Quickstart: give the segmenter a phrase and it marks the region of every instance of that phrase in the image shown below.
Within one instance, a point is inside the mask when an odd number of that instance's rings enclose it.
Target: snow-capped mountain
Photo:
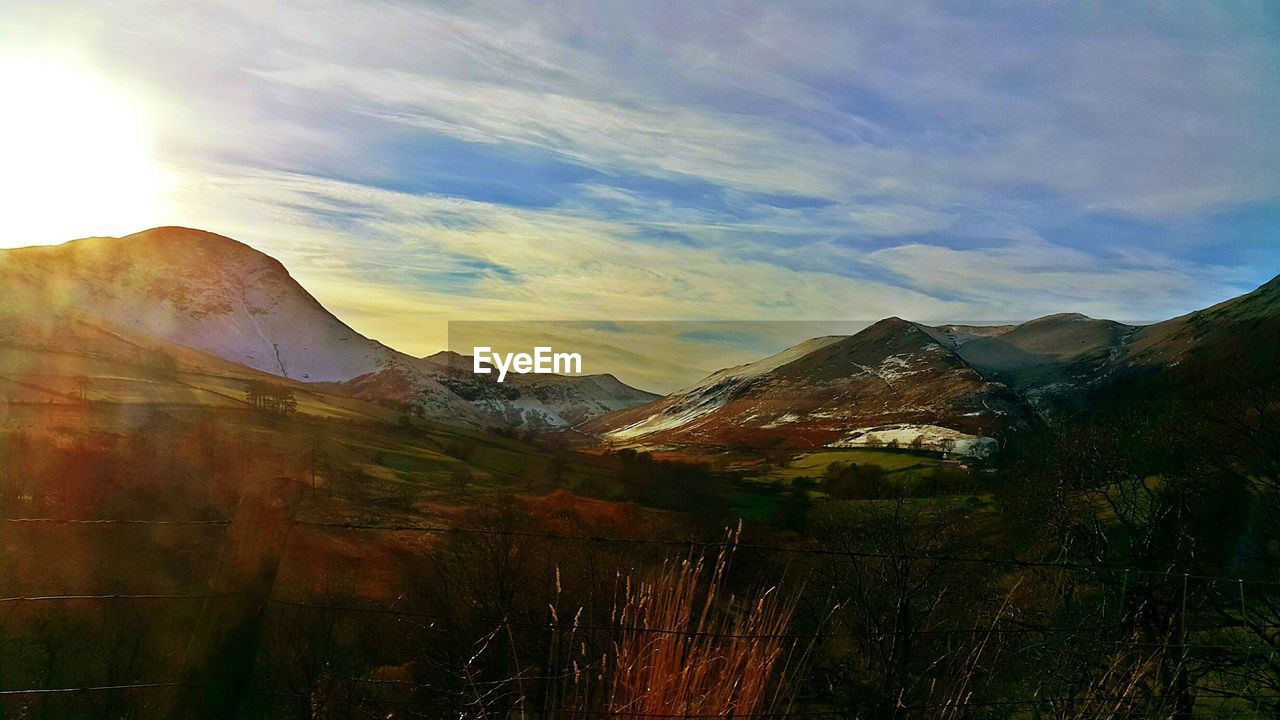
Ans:
[[[0,255],[0,294],[7,309],[19,307],[74,310],[178,344],[201,350],[268,373],[305,381],[344,380],[393,364],[400,353],[362,336],[336,318],[295,281],[278,261],[230,238],[186,228],[159,228],[124,237],[87,238],[60,245],[9,250]]]
[[[581,427],[611,443],[650,446],[779,446],[797,448],[885,443],[984,454],[992,450],[991,434],[1008,425],[1026,422],[1032,411],[1005,385],[986,379],[921,325],[890,317],[852,336],[815,338],[757,362],[716,372],[693,386],[652,403],[587,422]]]
[[[464,388],[456,369],[440,357],[414,358],[359,334],[323,307],[277,260],[233,239],[191,228],[161,227],[121,238],[99,237],[72,241],[61,245],[0,251],[0,314],[81,316],[220,357],[261,371],[303,382],[325,382],[363,398],[401,405],[424,416],[475,425],[559,427],[657,397],[626,386],[611,376],[540,376],[536,382],[510,382],[482,392],[485,382],[473,379],[474,388]]]

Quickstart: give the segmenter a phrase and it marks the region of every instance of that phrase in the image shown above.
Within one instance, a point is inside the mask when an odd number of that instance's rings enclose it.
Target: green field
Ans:
[[[821,477],[826,467],[834,462],[878,465],[893,473],[937,467],[941,463],[935,454],[885,450],[861,449],[830,449],[802,455],[783,466],[776,468],[768,474],[770,478],[789,480],[800,476]]]

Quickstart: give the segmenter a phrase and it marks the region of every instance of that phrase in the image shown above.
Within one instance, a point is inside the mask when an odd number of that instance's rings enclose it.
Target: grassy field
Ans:
[[[891,473],[933,468],[941,464],[937,454],[904,451],[861,449],[832,449],[801,455],[785,465],[773,469],[768,476],[775,479],[789,480],[802,476],[816,478],[821,477],[826,467],[834,462],[879,465]]]

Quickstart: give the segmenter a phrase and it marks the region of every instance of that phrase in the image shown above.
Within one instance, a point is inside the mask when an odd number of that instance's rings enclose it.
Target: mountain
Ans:
[[[1280,348],[1280,277],[1246,295],[1168,321],[1140,327],[1073,314],[1052,315],[1016,325],[933,327],[890,317],[853,336],[815,338],[759,361],[715,372],[697,384],[663,398],[627,386],[612,376],[513,375],[504,383],[471,373],[469,358],[450,352],[417,359],[363,336],[330,313],[274,259],[232,239],[198,230],[166,227],[119,238],[89,238],[55,246],[0,251],[0,344],[103,356],[196,367],[224,361],[426,417],[480,427],[577,428],[612,442],[638,445],[796,447],[919,443],[974,454],[987,452],[1002,429],[1023,425],[1056,408],[1078,408],[1121,386],[1144,387],[1135,381],[1182,373],[1180,382],[1213,375],[1236,358],[1267,366]]]
[[[924,326],[890,317],[852,336],[815,338],[758,362],[716,372],[697,384],[649,404],[592,420],[580,426],[582,431],[597,434],[607,442],[652,447],[726,447],[738,445],[793,448],[895,444],[907,447],[918,441],[920,446],[977,455],[990,453],[996,444],[992,435],[1005,427],[1029,422],[1032,411],[1004,384],[988,380],[972,368],[955,350],[937,341]]]
[[[330,313],[294,279],[280,262],[234,239],[194,229],[162,227],[123,237],[93,237],[62,244],[0,251],[0,315],[11,318],[76,317],[217,356],[263,372],[305,382],[323,382],[333,390],[414,410],[423,416],[480,426],[557,427],[651,400],[654,396],[624,385],[611,376],[538,376],[537,382],[510,382],[481,391],[485,380],[475,380],[470,390],[460,387],[457,370],[439,358],[414,358],[363,336]]]
[[[592,420],[578,428],[614,445],[691,448],[851,446],[897,442],[905,446],[919,438],[923,447],[973,455],[990,452],[1000,431],[1022,426],[1056,410],[1079,411],[1093,404],[1133,401],[1144,393],[1168,393],[1189,385],[1205,386],[1207,379],[1231,383],[1231,372],[1267,372],[1280,354],[1280,280],[1279,276],[1251,293],[1162,323],[1136,326],[1069,313],[1048,316],[1018,324],[995,326],[952,325],[928,326],[890,317],[853,336],[815,338],[754,363],[718,371],[694,385],[655,402]]]
[[[210,353],[274,375],[313,381],[347,379],[391,364],[398,353],[362,336],[333,316],[296,282],[278,261],[230,238],[186,228],[159,228],[124,237],[94,237],[54,246],[32,247],[4,251],[0,258],[0,297],[7,308],[23,307],[78,311],[151,336]]]

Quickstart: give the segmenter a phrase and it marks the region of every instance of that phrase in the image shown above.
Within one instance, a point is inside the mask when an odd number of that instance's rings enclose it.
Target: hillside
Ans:
[[[1251,292],[1198,311],[1138,329],[1126,354],[1126,362],[1131,365],[1171,365],[1193,353],[1232,352],[1264,352],[1273,355],[1280,347],[1280,275]],[[1247,348],[1228,348],[1227,345],[1243,345]]]
[[[1098,381],[1119,356],[1122,348],[1132,337],[1137,328],[1108,320],[1098,320],[1072,312],[1047,316],[1016,325],[982,329],[945,326],[925,329],[939,342],[951,348],[986,378],[1006,384],[1036,407],[1044,408],[1090,384]]]

